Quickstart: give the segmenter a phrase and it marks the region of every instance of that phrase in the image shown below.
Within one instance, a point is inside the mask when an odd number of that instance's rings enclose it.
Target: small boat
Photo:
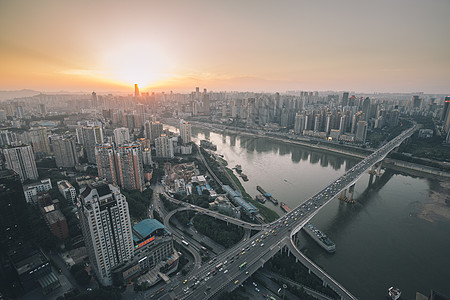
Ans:
[[[255,199],[259,202],[264,204],[266,202],[266,198],[264,196],[260,195],[256,195]]]
[[[290,212],[290,208],[283,202],[281,202],[280,205],[281,208],[285,213],[289,213]]]
[[[392,287],[391,287],[388,289],[388,293],[389,299],[396,300],[400,299],[401,293],[400,289]]]
[[[235,166],[235,169],[237,173],[241,173],[242,171],[242,166],[238,164]]]
[[[248,181],[249,180],[247,175],[246,175],[243,173],[241,173],[240,176],[240,178],[241,176],[244,181]]]

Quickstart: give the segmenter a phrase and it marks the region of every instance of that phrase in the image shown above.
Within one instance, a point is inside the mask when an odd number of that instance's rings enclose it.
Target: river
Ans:
[[[328,254],[303,233],[301,233],[300,249],[360,299],[385,299],[387,289],[392,285],[402,290],[402,299],[414,299],[417,291],[427,295],[432,288],[450,296],[450,219],[441,216],[443,210],[447,210],[443,215],[449,215],[450,207],[444,202],[449,199],[450,187],[439,181],[420,177],[414,177],[387,169],[378,181],[369,186],[369,175],[363,176],[357,183],[355,189],[356,203],[351,204],[335,199],[327,205],[312,219],[312,223],[327,234],[336,244],[336,253]],[[260,193],[255,189],[258,184],[279,200],[294,208],[352,167],[359,160],[331,153],[315,151],[303,147],[254,136],[218,133],[205,129],[193,128],[193,140],[208,139],[217,145],[217,153],[223,155],[230,168],[239,163],[250,181],[242,183],[246,190],[252,197]],[[282,215],[281,209],[266,201],[266,205]]]

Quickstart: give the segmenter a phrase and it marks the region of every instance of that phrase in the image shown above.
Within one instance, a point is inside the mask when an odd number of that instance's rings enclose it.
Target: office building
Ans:
[[[71,136],[61,136],[51,140],[56,163],[57,167],[64,168],[72,168],[79,164],[79,159],[75,143],[75,137]]]
[[[39,176],[37,170],[33,152],[32,147],[28,145],[21,145],[23,146],[12,147],[3,149],[3,153],[5,157],[6,163],[6,167],[15,171],[20,175],[22,182],[29,179],[34,180],[38,179]]]
[[[122,128],[118,128],[114,129],[114,140],[117,146],[118,145],[119,145],[127,143],[131,141],[130,138],[129,129],[124,127],[120,127]]]
[[[111,269],[132,258],[134,247],[128,204],[124,195],[120,193],[120,189],[112,185],[99,182],[100,183],[90,184],[82,188],[77,199],[78,213],[85,243],[91,264],[92,271],[96,273],[97,277],[102,285],[112,285]]]
[[[186,144],[191,142],[192,141],[191,136],[191,125],[190,123],[183,120],[180,120],[180,134],[182,141],[183,144]]]
[[[171,140],[164,134],[159,137],[155,139],[156,156],[158,157],[167,158],[172,158],[174,157],[173,144]]]
[[[70,205],[71,205],[75,204],[76,200],[76,190],[67,180],[63,180],[57,182],[58,189],[61,194],[67,201]]]
[[[160,263],[165,262],[165,266],[163,267],[166,271],[164,273],[168,274],[176,270],[178,263],[178,255],[173,246],[173,239],[172,235],[165,226],[155,219],[146,219],[136,224],[132,229],[134,248],[134,257],[129,261],[115,267],[112,271],[113,284],[120,286],[133,278],[150,270],[158,265],[161,267]]]

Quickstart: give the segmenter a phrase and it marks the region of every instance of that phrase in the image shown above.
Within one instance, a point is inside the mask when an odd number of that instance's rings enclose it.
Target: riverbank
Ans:
[[[441,221],[450,222],[450,182],[446,181],[438,181],[431,185],[427,203],[423,203],[419,205],[418,217],[424,220],[431,222]]]
[[[244,134],[249,136],[253,136],[270,139],[276,141],[303,146],[308,148],[317,150],[323,152],[330,152],[354,158],[363,159],[375,151],[371,149],[363,149],[346,146],[345,149],[340,145],[329,143],[321,142],[314,143],[297,140],[288,139],[265,134],[263,135],[246,131],[245,129],[240,130],[236,130],[228,128],[222,128],[217,124],[200,122],[198,121],[192,121],[192,125],[212,130],[216,130],[224,132],[228,132],[238,134]],[[386,158],[383,162],[394,169],[402,171],[414,176],[420,175],[423,176],[431,176],[435,178],[450,178],[450,172],[443,171],[436,168],[412,162],[408,162],[391,158]]]

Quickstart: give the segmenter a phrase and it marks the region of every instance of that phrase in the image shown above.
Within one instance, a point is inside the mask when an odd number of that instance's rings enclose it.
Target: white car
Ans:
[[[228,271],[229,270],[226,270],[222,273],[226,274]]]

